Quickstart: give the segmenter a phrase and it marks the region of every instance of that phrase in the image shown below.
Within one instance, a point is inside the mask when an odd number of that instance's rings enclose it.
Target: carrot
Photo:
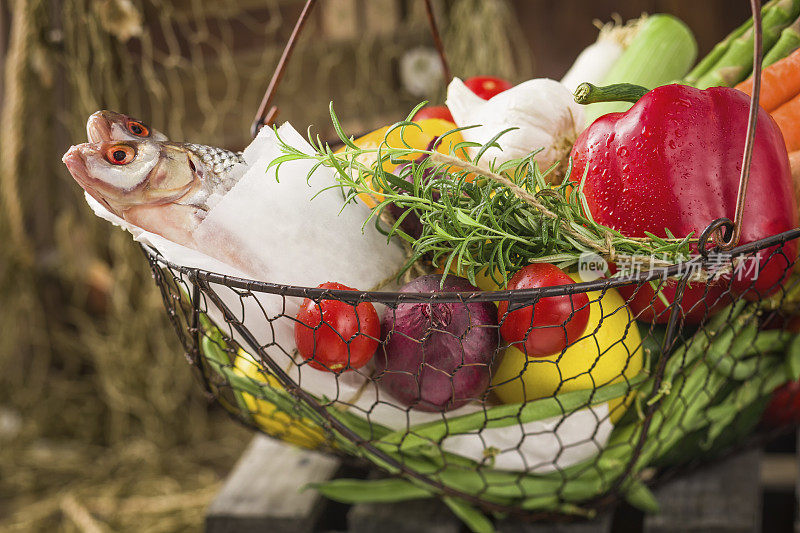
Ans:
[[[790,55],[771,65],[762,71],[762,84],[760,94],[760,106],[770,112],[774,111],[787,102],[800,92],[800,48]],[[734,87],[752,96],[753,78],[751,77]]]
[[[770,113],[780,128],[785,140],[787,150],[790,152],[800,150],[800,93],[793,98],[779,107],[779,108]]]

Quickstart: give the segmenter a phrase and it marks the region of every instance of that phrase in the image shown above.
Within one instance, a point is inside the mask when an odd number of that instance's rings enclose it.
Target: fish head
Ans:
[[[127,140],[78,144],[71,147],[63,157],[63,161],[73,177],[85,191],[116,215],[123,217],[124,211],[132,207],[144,205],[152,206],[175,202],[202,185],[202,176],[207,170],[199,157],[179,144]]]
[[[90,143],[106,141],[142,140],[161,141],[167,141],[167,136],[163,133],[150,127],[142,121],[121,113],[107,110],[101,110],[92,114],[87,121],[87,136]]]

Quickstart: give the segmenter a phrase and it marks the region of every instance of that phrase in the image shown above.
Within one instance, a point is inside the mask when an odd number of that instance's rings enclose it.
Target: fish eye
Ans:
[[[136,152],[133,147],[126,145],[116,145],[106,149],[105,157],[108,162],[115,165],[125,165],[133,161],[136,155]]]
[[[151,134],[148,129],[145,125],[138,121],[130,120],[127,125],[130,132],[135,135],[141,137],[147,137]]]

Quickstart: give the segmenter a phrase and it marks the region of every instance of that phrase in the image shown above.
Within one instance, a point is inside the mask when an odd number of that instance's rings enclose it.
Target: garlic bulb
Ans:
[[[513,159],[527,157],[531,152],[542,149],[534,158],[543,171],[555,163],[566,159],[576,138],[585,125],[583,107],[575,102],[571,93],[560,82],[545,78],[526,81],[487,100],[478,97],[457,77],[449,84],[446,103],[459,127],[478,126],[461,131],[465,140],[484,145],[504,129],[515,128],[501,136],[497,142],[500,148],[494,147],[487,150],[479,163],[483,167],[493,160],[498,164]],[[470,156],[475,157],[480,148],[470,148]]]

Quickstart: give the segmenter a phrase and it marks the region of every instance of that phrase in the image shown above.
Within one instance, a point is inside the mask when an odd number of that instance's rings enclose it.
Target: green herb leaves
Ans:
[[[409,118],[390,127],[377,148],[362,148],[345,134],[331,106],[331,119],[344,147],[338,154],[318,138],[308,137],[314,152],[307,154],[280,141],[283,154],[272,166],[296,159],[316,160],[315,170],[321,166],[333,169],[346,202],[356,201],[358,195],[370,195],[376,202],[366,222],[385,220],[387,206],[395,204],[407,209],[397,222],[382,229],[384,233],[407,241],[413,249],[405,270],[422,257],[429,259],[434,266],[465,277],[475,284],[477,275],[484,272],[503,288],[512,274],[530,262],[551,262],[565,268],[575,264],[583,252],[593,252],[607,258],[641,256],[647,265],[665,266],[690,256],[689,239],[630,239],[613,230],[594,222],[581,189],[570,181],[571,164],[567,164],[564,178],[557,186],[549,184],[561,164],[541,171],[535,160],[536,150],[526,157],[496,165],[482,160],[484,153],[508,131],[500,132],[486,145],[466,142],[453,143],[446,155],[437,150],[411,146],[407,139],[408,128],[422,128]],[[400,222],[407,216],[417,216],[422,224],[422,234],[417,240],[401,229]],[[383,168],[405,163],[404,178]],[[392,142],[388,139],[399,130],[402,143]],[[455,128],[441,137],[446,137],[467,128]]]

